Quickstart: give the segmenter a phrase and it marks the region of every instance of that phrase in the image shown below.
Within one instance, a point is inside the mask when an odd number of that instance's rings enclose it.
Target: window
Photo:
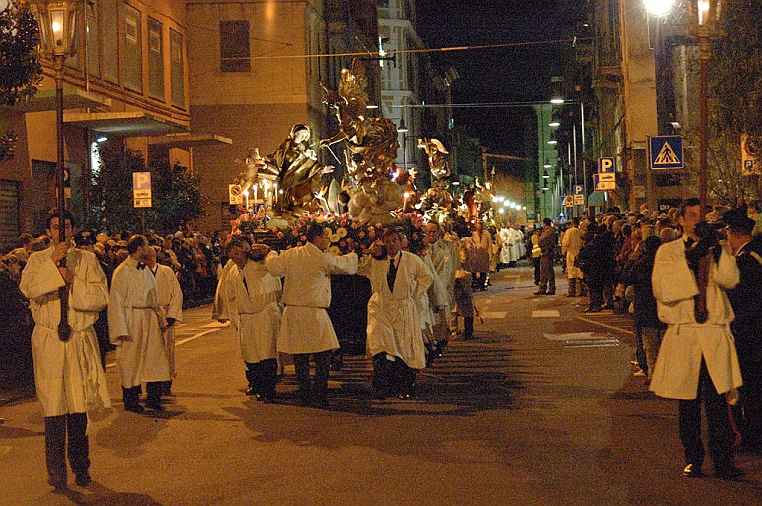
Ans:
[[[124,86],[135,91],[142,92],[143,88],[142,69],[141,15],[140,11],[124,4]]]
[[[119,79],[119,74],[118,31],[117,0],[100,0],[101,16],[101,21],[100,28],[103,35],[103,78],[113,83],[118,83]]]
[[[185,91],[184,66],[183,35],[175,30],[170,29],[171,85],[171,104],[176,107],[185,108]]]
[[[148,43],[149,89],[149,95],[154,98],[164,101],[165,97],[164,74],[163,41],[163,27],[161,23],[151,18],[148,18]]]
[[[251,68],[250,53],[249,21],[220,21],[220,67],[222,72],[250,72]]]
[[[99,53],[100,49],[98,37],[99,33],[97,10],[98,5],[94,2],[88,2],[86,6],[87,20],[86,30],[87,44],[87,71],[90,76],[100,77],[100,70]]]

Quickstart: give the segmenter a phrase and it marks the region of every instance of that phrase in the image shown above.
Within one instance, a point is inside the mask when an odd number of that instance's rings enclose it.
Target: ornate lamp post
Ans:
[[[722,0],[695,0],[687,2],[691,21],[694,25],[695,35],[698,41],[699,47],[700,77],[700,142],[699,151],[700,155],[699,178],[699,195],[702,217],[705,213],[707,201],[707,161],[708,139],[708,100],[707,96],[708,78],[708,62],[710,58],[710,41],[719,35],[716,26],[720,18],[722,7]]]
[[[37,20],[40,34],[40,44],[43,56],[52,58],[56,91],[57,171],[57,205],[59,213],[59,241],[66,242],[66,228],[63,216],[65,205],[64,187],[65,183],[63,121],[63,70],[65,59],[76,54],[76,45],[78,37],[78,30],[87,0],[29,0],[28,3],[31,11]],[[68,324],[68,290],[65,288],[60,291],[61,301],[61,322],[58,329],[60,338],[65,341],[70,337],[71,330]],[[65,265],[65,259],[61,262]]]

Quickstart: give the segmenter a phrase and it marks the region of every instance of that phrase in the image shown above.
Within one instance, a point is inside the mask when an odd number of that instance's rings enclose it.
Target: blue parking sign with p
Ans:
[[[614,163],[615,161],[614,157],[600,157],[598,163],[598,173],[615,173],[615,167]]]

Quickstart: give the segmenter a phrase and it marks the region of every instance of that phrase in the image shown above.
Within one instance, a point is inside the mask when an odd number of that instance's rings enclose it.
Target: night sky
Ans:
[[[417,32],[429,48],[487,45],[537,41],[552,41],[558,39],[556,27],[556,0],[458,0],[417,0]],[[453,103],[466,103],[547,101],[550,97],[550,79],[559,72],[558,46],[554,44],[534,44],[501,48],[475,49],[431,54],[435,65],[442,69],[452,66],[458,71],[459,78],[453,86]],[[525,108],[480,108],[454,109],[455,122],[464,127],[492,152],[523,156],[525,129],[536,127],[527,116],[531,109]]]

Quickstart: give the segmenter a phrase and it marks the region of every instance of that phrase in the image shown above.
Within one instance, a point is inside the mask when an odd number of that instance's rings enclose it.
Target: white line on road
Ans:
[[[621,332],[630,335],[634,335],[634,332],[616,326],[610,325],[593,320],[586,318],[578,316],[577,319],[600,326]]]

